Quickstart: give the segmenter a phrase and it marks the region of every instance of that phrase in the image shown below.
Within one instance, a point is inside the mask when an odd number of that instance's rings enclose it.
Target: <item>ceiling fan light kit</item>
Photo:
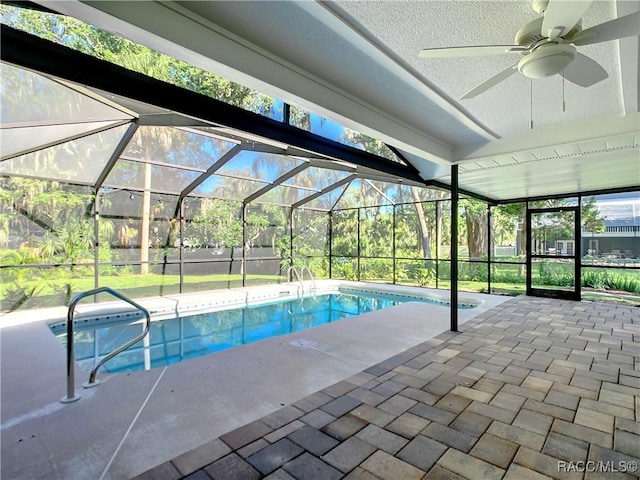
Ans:
[[[566,44],[558,44],[548,43],[534,50],[522,58],[518,64],[518,70],[528,78],[537,79],[549,77],[562,72],[564,68],[568,65],[575,59],[577,51],[572,45]]]

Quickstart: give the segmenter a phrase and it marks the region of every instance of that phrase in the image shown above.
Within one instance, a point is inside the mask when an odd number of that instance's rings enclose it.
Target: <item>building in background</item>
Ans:
[[[633,261],[640,262],[640,197],[635,193],[618,193],[616,194],[604,195],[596,197],[596,206],[600,214],[604,219],[605,228],[603,232],[592,232],[583,226],[582,233],[582,256],[594,257],[594,262],[619,263]]]

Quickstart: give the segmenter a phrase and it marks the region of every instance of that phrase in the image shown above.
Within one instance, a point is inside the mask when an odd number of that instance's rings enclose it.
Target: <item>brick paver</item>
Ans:
[[[437,441],[430,438],[418,435],[405,447],[398,453],[397,457],[413,465],[422,470],[427,471],[434,465],[447,449],[447,446]]]
[[[437,463],[445,468],[466,478],[479,478],[489,480],[498,480],[502,478],[505,472],[504,470],[474,457],[463,453],[454,449],[449,449]]]
[[[383,480],[395,480],[399,479],[410,480],[419,480],[423,478],[425,472],[385,452],[378,451],[362,463],[362,467],[372,473],[377,477]]]
[[[356,437],[351,437],[328,453],[323,456],[323,460],[342,471],[343,472],[348,472],[352,470],[373,453],[376,449],[371,445],[363,441]]]
[[[204,468],[204,471],[214,480],[222,480],[224,479],[235,480],[248,479],[246,480],[259,479],[261,478],[260,473],[253,468],[236,454],[232,453]]]
[[[560,472],[559,462],[640,462],[640,309],[617,305],[522,297],[516,297],[462,325],[460,333],[446,332],[428,341],[242,427],[140,475],[139,479],[186,478],[196,480],[247,478],[278,480],[345,479],[349,480],[402,479],[566,479],[637,478],[637,473]]]
[[[309,453],[305,453],[283,466],[283,469],[297,479],[314,480],[337,480],[343,477],[341,472]]]
[[[247,460],[254,468],[265,474],[270,473],[302,453],[303,449],[286,438],[279,440],[275,443],[267,446],[256,453],[248,457]]]
[[[508,468],[518,449],[518,445],[490,434],[484,434],[471,451],[471,455],[504,469]]]
[[[356,434],[355,436],[379,449],[391,454],[394,454],[402,448],[409,441],[403,437],[390,432],[375,425],[370,425],[365,428]]]

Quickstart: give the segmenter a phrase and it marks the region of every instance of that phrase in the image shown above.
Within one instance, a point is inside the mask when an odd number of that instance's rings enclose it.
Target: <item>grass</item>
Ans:
[[[74,294],[94,289],[94,276],[90,277],[68,277],[45,280],[41,279],[22,280],[18,282],[1,282],[0,287],[0,311],[12,311],[17,309],[50,307],[68,304]],[[100,276],[100,286],[107,286],[133,298],[138,298],[179,293],[180,275],[164,275],[150,274],[146,275],[133,274],[118,276]],[[207,290],[233,288],[242,286],[242,275],[212,274],[210,275],[191,275],[184,278],[185,292],[194,292]],[[277,283],[282,281],[282,277],[274,275],[247,275],[247,284],[251,285],[256,284]],[[109,295],[104,295],[100,298],[105,301],[112,299]]]
[[[503,294],[515,296],[525,294],[526,288],[525,284],[516,284],[500,282],[492,282],[491,285],[492,294]],[[486,281],[471,281],[459,280],[458,284],[459,290],[480,293],[487,293],[488,291]],[[450,289],[450,280],[439,280],[438,285],[439,289]]]
[[[640,296],[632,295],[628,295],[614,294],[599,292],[587,292],[583,291],[582,296],[583,300],[592,301],[614,303],[629,306],[640,307]]]
[[[155,288],[163,286],[179,285],[180,275],[165,275],[151,274],[145,275],[132,274],[124,276],[100,276],[100,286],[109,286],[116,289],[135,289],[145,287]],[[82,291],[94,289],[94,277],[90,277],[68,277],[45,280],[37,279],[20,282],[20,286],[25,288],[32,287],[39,287],[42,295],[55,294],[56,288],[69,284]],[[242,283],[242,274],[212,274],[210,275],[192,275],[184,277],[184,284],[190,284],[228,282]],[[283,277],[272,275],[247,275],[247,279],[256,280],[262,279],[267,280],[277,280]],[[11,283],[7,282],[0,285],[0,296],[5,294],[12,287]]]
[[[14,281],[3,280],[0,284],[0,311],[66,305],[76,293],[94,289],[94,275],[82,275],[80,271],[75,271],[76,275],[62,275],[57,271],[55,278],[49,271],[38,277],[39,270],[35,270],[29,278],[20,278]],[[636,305],[640,303],[634,295],[640,294],[640,270],[598,269],[584,267],[582,277],[582,286],[593,290],[583,290],[583,298],[601,301],[617,301],[627,304]],[[101,275],[100,286],[109,286],[133,298],[179,294],[180,275],[138,274],[128,274],[120,272],[120,275]],[[520,265],[493,265],[491,289],[493,294],[518,295],[525,293],[525,279]],[[210,275],[189,275],[184,277],[184,293],[238,287],[242,286],[242,274],[212,274]],[[484,293],[488,292],[486,280],[479,278],[465,279],[462,270],[459,289],[465,291]],[[276,275],[247,275],[247,285],[280,283],[284,279]],[[399,279],[398,284],[413,285],[435,288],[435,275],[431,275],[420,282],[415,279]],[[445,278],[438,281],[438,288],[447,290],[451,283],[446,277],[448,273],[444,268],[441,273]],[[554,279],[557,272],[562,278],[568,268],[564,265],[554,265]],[[536,275],[537,285],[544,288],[555,288],[543,280],[540,275]],[[389,279],[362,279],[374,282],[390,283]]]

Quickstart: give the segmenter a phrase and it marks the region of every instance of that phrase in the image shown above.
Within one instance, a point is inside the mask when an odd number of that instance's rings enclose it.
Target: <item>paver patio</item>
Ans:
[[[640,452],[640,309],[610,304],[566,301],[518,296],[467,322],[460,333],[447,332],[267,416],[224,435],[215,440],[138,476],[138,480],[149,479],[231,480],[236,479],[420,479],[561,479],[636,478]]]

